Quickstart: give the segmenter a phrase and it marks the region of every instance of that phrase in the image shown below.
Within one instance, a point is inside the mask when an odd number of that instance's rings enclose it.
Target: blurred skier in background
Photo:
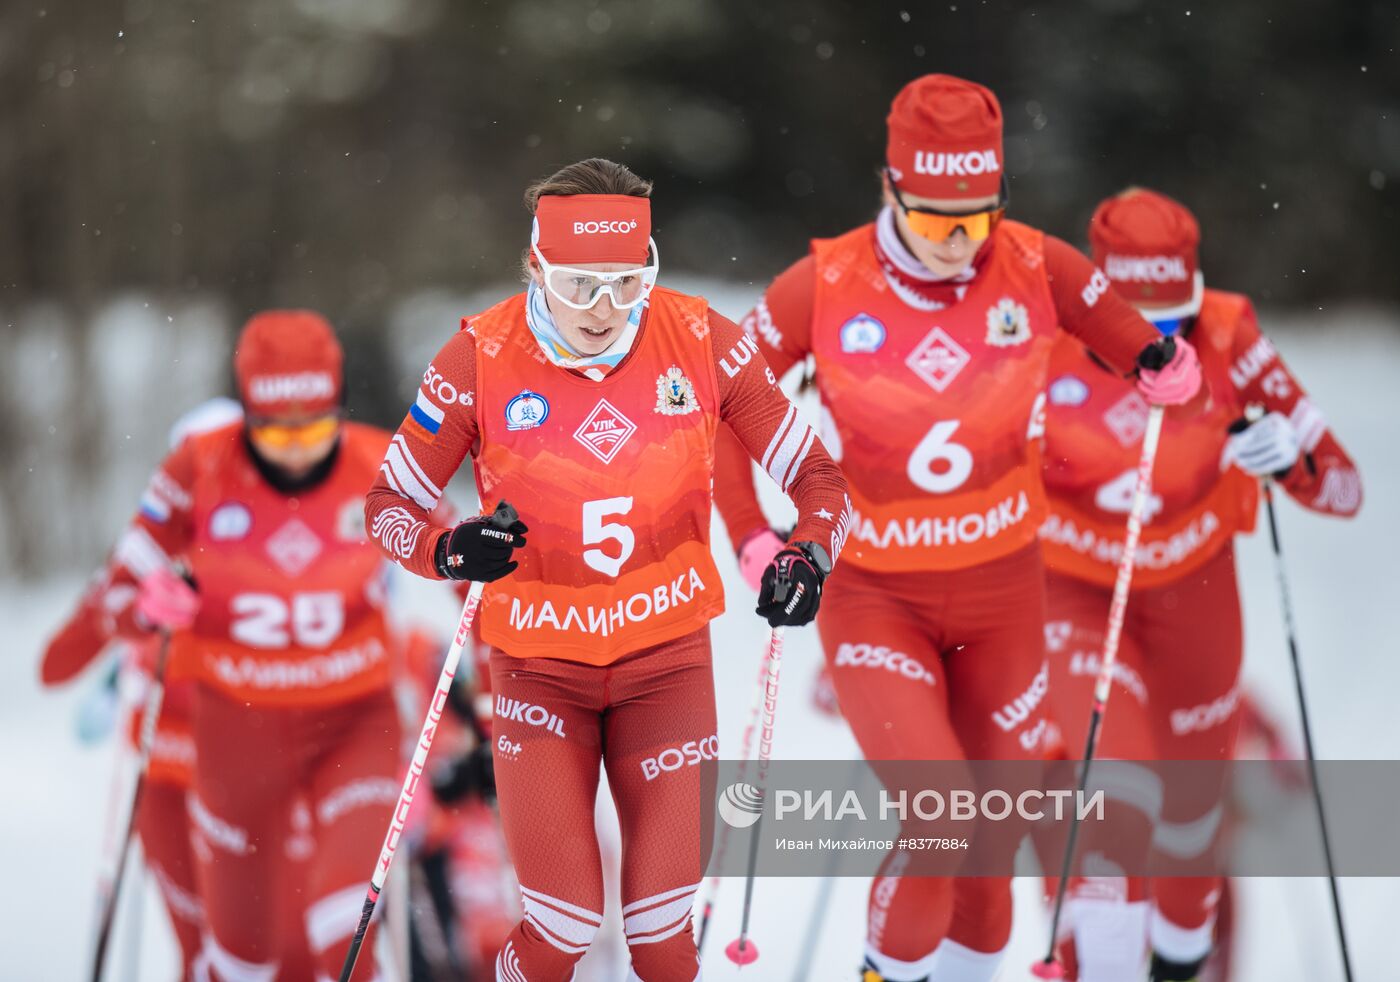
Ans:
[[[1227,760],[1234,754],[1239,715],[1243,638],[1233,539],[1254,529],[1261,480],[1272,480],[1311,511],[1344,518],[1356,515],[1362,500],[1359,472],[1323,417],[1260,328],[1248,297],[1205,287],[1198,260],[1199,223],[1183,205],[1157,192],[1134,187],[1100,203],[1088,228],[1095,264],[1106,273],[1115,294],[1130,303],[1166,337],[1186,339],[1195,347],[1212,396],[1199,414],[1166,414],[1117,663],[1109,718],[1102,730],[1098,755],[1125,760]],[[1074,338],[1064,337],[1051,355],[1044,472],[1051,510],[1040,532],[1048,570],[1046,643],[1050,664],[1050,704],[1068,752],[1077,755],[1084,744],[1110,602],[1149,404],[1129,380]],[[1138,978],[1145,937],[1150,937],[1154,982],[1194,980],[1211,948],[1220,879],[1201,877],[1126,878],[1096,877],[1072,883],[1067,914],[1074,927],[1079,977],[1086,982]],[[1136,813],[1137,832],[1117,839],[1132,855],[1114,857],[1120,868],[1140,868],[1149,846],[1168,856],[1189,857],[1211,839],[1221,817],[1220,786],[1203,774],[1193,795],[1163,792],[1159,777],[1144,769],[1140,786],[1107,792]]]
[[[186,440],[161,464],[142,498],[132,534],[160,559],[152,570],[126,564],[117,581],[135,585],[136,600],[118,618],[118,628],[137,638],[165,629],[188,639],[189,657],[175,661],[194,676],[195,791],[190,805],[206,924],[194,975],[220,982],[258,982],[287,975],[282,960],[291,935],[302,934],[315,962],[314,978],[337,976],[363,900],[364,884],[401,782],[401,729],[390,687],[392,646],[384,610],[383,561],[363,530],[364,491],[378,471],[390,440],[386,432],[343,420],[342,349],[328,323],[310,311],[274,310],[255,315],[242,330],[233,359],[245,418]],[[309,853],[304,878],[291,883],[286,849],[292,834]],[[171,571],[178,561],[191,572],[188,582]]]
[[[50,639],[41,657],[40,675],[43,686],[54,687],[72,681],[95,663],[101,665],[100,676],[80,704],[79,733],[85,743],[104,738],[115,725],[131,753],[138,748],[144,716],[141,691],[149,683],[159,641],[153,636],[128,641],[118,637],[116,617],[135,600],[136,590],[129,582],[115,582],[124,563],[151,570],[161,558],[142,549],[142,538],[129,532],[119,538],[106,566],[90,580],[75,610]],[[181,979],[190,980],[204,925],[203,905],[197,889],[186,800],[192,783],[194,755],[191,721],[192,684],[188,679],[168,682],[156,728],[135,831],[168,916],[180,951]],[[169,441],[172,450],[193,434],[224,426],[241,418],[241,409],[235,401],[220,397],[187,412],[172,428]],[[107,840],[116,835],[121,814],[108,814]],[[123,716],[122,704],[138,707]]]

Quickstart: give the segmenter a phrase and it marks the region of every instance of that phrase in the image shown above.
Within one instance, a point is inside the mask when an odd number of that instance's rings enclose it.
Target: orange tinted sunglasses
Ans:
[[[254,439],[269,446],[280,448],[292,445],[310,446],[330,438],[337,432],[340,422],[339,415],[329,415],[303,423],[295,424],[273,423],[249,423],[249,431]]]
[[[1002,218],[1009,203],[1009,189],[1003,176],[999,202],[994,208],[968,212],[945,212],[909,206],[903,199],[893,179],[888,179],[888,183],[895,200],[904,214],[911,230],[925,239],[937,242],[944,241],[961,228],[971,240],[985,240]]]

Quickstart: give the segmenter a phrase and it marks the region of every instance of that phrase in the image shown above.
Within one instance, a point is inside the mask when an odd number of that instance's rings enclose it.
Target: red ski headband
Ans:
[[[647,263],[651,230],[649,199],[630,195],[583,194],[579,195],[546,195],[539,198],[535,215],[535,243],[547,262],[558,265],[572,265],[596,263],[627,263],[640,267]]]

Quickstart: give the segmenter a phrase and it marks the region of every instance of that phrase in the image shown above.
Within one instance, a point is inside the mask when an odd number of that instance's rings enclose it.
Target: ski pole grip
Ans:
[[[1175,337],[1167,335],[1150,344],[1140,352],[1137,361],[1139,368],[1151,371],[1159,371],[1174,359],[1176,351]]]
[[[490,524],[503,531],[509,530],[510,526],[519,520],[519,514],[508,502],[501,500],[488,520]]]

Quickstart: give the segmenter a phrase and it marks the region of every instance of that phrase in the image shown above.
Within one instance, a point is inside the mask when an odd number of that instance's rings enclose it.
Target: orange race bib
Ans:
[[[199,469],[192,487],[194,538],[188,553],[202,601],[193,630],[178,637],[171,658],[176,677],[192,676],[236,699],[257,704],[311,706],[347,701],[388,686],[391,674],[381,553],[364,535],[364,492],[373,482],[389,440],[388,433],[355,423],[345,423],[334,467],[323,482],[299,494],[283,495],[258,474],[239,435],[220,430],[191,438],[199,442]]]
[[[719,397],[705,301],[656,287],[651,294],[642,329],[628,358],[601,381],[585,379],[545,361],[525,322],[524,296],[514,297],[469,320],[477,342],[477,407],[481,441],[475,467],[484,510],[509,500],[530,529],[516,572],[485,589],[482,612],[482,639],[516,657],[550,657],[603,665],[631,652],[693,632],[723,611],[723,591],[709,549],[714,440],[719,418]]]
[[[1107,586],[1114,582],[1136,480],[1136,471],[1149,408],[1131,380],[1118,377],[1094,361],[1077,340],[1065,336],[1052,353],[1048,398],[1045,480],[1051,511],[1040,532],[1049,569]],[[1215,291],[1209,290],[1191,336],[1212,398],[1196,416],[1169,410],[1164,421],[1134,576],[1134,586],[1161,586],[1197,569],[1227,545],[1236,533],[1253,530],[1259,492],[1257,480],[1236,468],[1219,467],[1231,423],[1245,413],[1229,375],[1237,306]]]
[[[1057,318],[1045,273],[1041,233],[1011,221],[999,225],[994,252],[957,304],[938,310],[885,275],[875,254],[873,226],[813,244],[817,268],[812,343],[821,398],[823,442],[846,474],[856,515],[842,561],[873,570],[916,571],[967,568],[1011,553],[1034,541],[1045,507],[1040,471],[1039,444],[1044,428],[1044,382],[1051,345],[1058,332]]]

